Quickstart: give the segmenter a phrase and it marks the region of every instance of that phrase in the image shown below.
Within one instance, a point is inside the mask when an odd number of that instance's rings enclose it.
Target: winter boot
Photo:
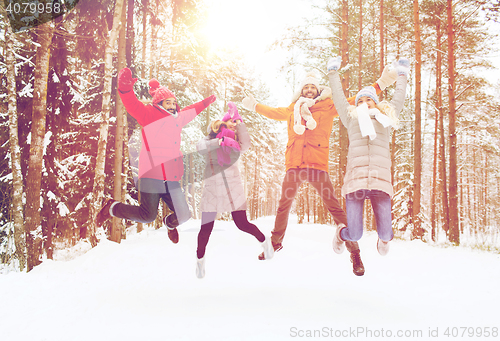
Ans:
[[[270,239],[271,238],[266,237],[264,242],[263,242],[260,244],[262,245],[264,252],[263,251],[264,259],[268,260],[272,258],[274,255],[274,248],[272,247],[272,243]]]
[[[258,257],[259,260],[264,260],[272,258],[274,255],[274,253],[279,251],[283,248],[281,244],[276,244],[272,243],[270,239],[266,238],[266,239],[262,244],[264,251],[266,247],[263,245],[267,242],[269,243],[268,246],[270,250],[269,244],[271,244],[273,248],[272,255],[269,257],[271,258],[267,258],[265,254],[265,251],[261,253]]]
[[[114,199],[109,198],[107,199],[106,199],[104,204],[99,212],[96,217],[96,223],[97,227],[101,227],[104,223],[107,220],[112,217],[110,210],[111,206],[116,202]]]
[[[353,273],[357,276],[363,276],[365,271],[365,269],[360,256],[360,251],[361,250],[357,249],[351,252],[350,258],[353,265]]]
[[[384,256],[387,255],[387,254],[389,250],[389,241],[384,241],[379,238],[377,242],[377,249],[380,255]]]
[[[201,279],[205,277],[205,257],[204,257],[200,259],[197,259],[196,270],[196,274],[197,278]]]
[[[344,224],[339,224],[341,225],[338,225],[335,235],[333,239],[333,244],[332,242],[333,249],[335,253],[340,254],[344,251],[345,247],[345,242],[341,237],[341,230],[346,227]]]
[[[163,222],[166,226],[168,231],[168,236],[171,241],[175,244],[178,243],[179,239],[179,235],[177,230],[176,227],[180,225],[175,214],[171,214],[163,218]]]

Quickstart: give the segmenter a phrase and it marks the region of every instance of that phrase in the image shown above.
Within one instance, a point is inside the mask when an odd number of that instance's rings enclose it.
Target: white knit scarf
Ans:
[[[391,118],[387,116],[382,113],[376,108],[369,109],[367,104],[364,103],[356,107],[358,121],[361,133],[363,137],[368,135],[371,140],[375,139],[377,135],[372,122],[371,117],[375,118],[378,122],[382,124],[384,128],[391,126],[396,129],[397,124]]]

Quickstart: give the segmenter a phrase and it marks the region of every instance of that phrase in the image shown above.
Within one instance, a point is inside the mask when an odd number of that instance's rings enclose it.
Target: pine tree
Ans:
[[[23,206],[22,198],[24,193],[23,176],[21,169],[21,160],[18,129],[18,118],[16,96],[17,92],[16,83],[15,66],[16,62],[14,45],[15,37],[9,24],[5,25],[6,35],[6,58],[5,62],[7,69],[6,79],[7,83],[9,124],[9,140],[12,175],[12,195],[11,193],[12,208],[11,212],[13,222],[15,249],[15,257],[19,264],[20,271],[23,271],[26,265],[26,257]]]
[[[116,0],[112,28],[109,35],[104,56],[105,65],[104,74],[103,97],[102,104],[101,119],[100,134],[98,146],[97,156],[93,189],[93,197],[91,203],[89,228],[87,237],[93,246],[97,245],[95,219],[101,206],[104,190],[106,147],[108,136],[109,119],[112,75],[112,61],[114,46],[116,41],[121,20],[122,9],[124,0]]]
[[[45,139],[46,110],[47,92],[47,84],[50,50],[54,28],[52,22],[48,22],[37,27],[37,41],[39,45],[36,55],[36,60],[32,123],[30,147],[30,155],[26,180],[26,205],[25,214],[26,220],[25,224],[26,234],[27,262],[27,270],[31,271],[34,267],[40,263],[41,243],[42,236],[40,229],[41,220],[40,211],[40,199],[42,175],[42,168]]]

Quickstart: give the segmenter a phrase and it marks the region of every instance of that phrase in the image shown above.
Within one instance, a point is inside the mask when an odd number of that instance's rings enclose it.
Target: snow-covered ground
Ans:
[[[119,245],[105,240],[95,248],[79,255],[58,252],[59,261],[46,261],[29,273],[8,273],[0,276],[1,307],[0,312],[0,340],[38,340],[102,340],[289,340],[302,339],[383,340],[387,339],[450,340],[499,339],[500,271],[500,255],[457,247],[449,248],[432,247],[419,241],[407,242],[395,240],[388,255],[382,258],[376,251],[376,234],[366,232],[360,243],[366,274],[359,278],[353,274],[348,252],[338,255],[331,250],[333,227],[310,224],[298,225],[292,216],[283,247],[271,261],[259,261],[260,245],[253,237],[238,230],[232,222],[217,221],[206,254],[206,277],[201,280],[195,277],[196,241],[200,220],[192,220],[180,227],[180,244],[174,245],[168,240],[165,228],[131,235]],[[265,234],[269,234],[275,221],[273,216],[254,221]]]

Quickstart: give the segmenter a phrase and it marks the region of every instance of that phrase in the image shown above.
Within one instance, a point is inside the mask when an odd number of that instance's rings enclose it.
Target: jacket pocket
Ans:
[[[329,145],[327,140],[318,138],[308,139],[304,146],[304,160],[309,164],[317,164],[323,166],[327,166],[328,162],[329,154]]]

